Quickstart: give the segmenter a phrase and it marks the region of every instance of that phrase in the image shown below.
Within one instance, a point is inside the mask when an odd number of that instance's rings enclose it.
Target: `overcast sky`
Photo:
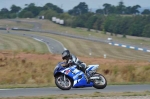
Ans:
[[[122,1],[120,0],[0,0],[0,9],[6,7],[6,8],[10,8],[11,5],[14,4],[18,6],[24,7],[25,4],[34,3],[39,6],[42,6],[46,4],[47,3],[51,3],[56,5],[60,7],[62,7],[62,9],[67,10],[71,9],[75,6],[79,4],[81,2],[86,2],[88,4],[89,8],[102,8],[102,6],[104,3],[108,3],[113,5],[117,5],[119,1]],[[150,9],[150,0],[122,0],[126,6],[132,6],[137,4],[141,5],[142,8],[149,7]]]

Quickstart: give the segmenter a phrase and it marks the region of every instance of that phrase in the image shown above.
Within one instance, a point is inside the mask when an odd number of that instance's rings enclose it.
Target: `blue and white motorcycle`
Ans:
[[[99,65],[88,65],[87,70],[86,68],[86,72],[85,75],[82,71],[78,70],[76,65],[72,66],[67,68],[62,66],[65,63],[63,62],[59,62],[57,66],[55,67],[54,71],[55,83],[57,87],[63,90],[70,90],[72,88],[78,88],[89,87],[93,87],[97,89],[103,89],[107,86],[107,82],[105,77],[102,74],[96,73],[97,68],[98,70]]]

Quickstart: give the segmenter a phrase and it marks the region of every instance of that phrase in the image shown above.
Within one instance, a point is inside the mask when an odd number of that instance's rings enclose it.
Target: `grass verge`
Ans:
[[[63,43],[66,48],[68,49],[74,54],[78,56],[96,57],[100,57],[102,58],[105,53],[107,56],[107,58],[112,59],[112,58],[119,59],[136,60],[143,60],[150,61],[149,58],[150,60],[150,53],[148,53],[140,51],[124,48],[120,47],[112,46],[108,44],[99,42],[95,42],[86,40],[79,39],[66,37],[65,36],[61,36],[45,33],[31,32],[27,32],[30,34],[34,34],[43,36],[53,38]],[[27,33],[25,32],[18,32],[21,33]],[[93,55],[89,55],[90,52]]]
[[[150,48],[150,44],[149,40],[150,42],[150,38],[139,37],[131,36],[127,36],[127,38],[122,38],[122,36],[111,36],[108,32],[107,34],[103,34],[103,32],[101,31],[97,32],[93,31],[87,31],[87,29],[81,28],[74,28],[62,26],[54,23],[48,20],[42,20],[34,19],[30,19],[25,21],[34,21],[42,24],[42,29],[45,30],[45,29],[48,30],[52,30],[60,32],[69,33],[67,34],[81,35],[87,37],[95,37],[107,40],[108,36],[109,37],[113,38],[113,40],[118,42],[119,43],[125,43],[133,45],[137,45],[142,47],[146,47]]]
[[[49,53],[47,46],[43,43],[41,42],[39,42],[33,39],[26,37],[9,34],[6,34],[0,33],[1,37],[0,35],[0,42],[1,40],[0,45],[0,50],[9,50],[21,52],[25,52],[29,53],[27,52],[38,53]]]
[[[19,21],[15,22],[15,21],[4,20],[0,20],[0,27],[4,27],[8,26],[10,28],[16,27],[21,28],[32,28],[35,27],[31,24],[25,23]]]

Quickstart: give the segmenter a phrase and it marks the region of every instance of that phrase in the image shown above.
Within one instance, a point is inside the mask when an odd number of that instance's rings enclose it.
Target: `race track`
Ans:
[[[42,42],[46,44],[50,52],[54,54],[61,54],[65,48],[62,43],[54,39],[43,36],[41,36],[33,34],[22,33],[18,32],[20,33],[13,31],[12,30],[9,34],[11,34],[21,36],[29,37],[38,41]],[[0,35],[1,33],[8,34],[7,32],[7,31],[0,30]]]
[[[138,50],[146,52],[150,52],[150,48],[149,46],[137,45],[131,43],[121,42],[119,40],[119,42],[114,39],[112,40],[114,41],[109,41],[105,38],[91,37],[92,36],[88,37],[84,37],[80,35],[81,36],[77,35],[73,35],[68,33],[58,32],[51,30],[42,30],[41,26],[42,28],[42,25],[40,23],[33,21],[32,22],[20,20],[21,19],[10,19],[10,21],[14,21],[16,22],[18,21],[30,24],[31,24],[35,27],[32,29],[27,29],[33,32],[37,32],[48,33],[58,35],[64,36],[72,38],[82,39],[96,42],[100,42],[108,44],[115,46],[117,46],[131,49]]]
[[[0,97],[11,97],[26,96],[38,96],[53,95],[68,94],[87,94],[97,92],[105,93],[114,92],[135,92],[150,91],[150,85],[111,85],[109,86],[108,86],[104,89],[87,88],[81,88],[73,89],[72,87],[72,89],[68,91],[64,91],[59,89],[55,87],[47,88],[26,88],[10,89],[0,89]]]

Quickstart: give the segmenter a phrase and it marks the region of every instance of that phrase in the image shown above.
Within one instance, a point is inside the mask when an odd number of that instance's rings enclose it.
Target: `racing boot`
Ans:
[[[88,84],[90,83],[89,77],[90,79],[90,77],[86,71],[86,68],[81,68],[81,72],[82,70],[84,74]]]

